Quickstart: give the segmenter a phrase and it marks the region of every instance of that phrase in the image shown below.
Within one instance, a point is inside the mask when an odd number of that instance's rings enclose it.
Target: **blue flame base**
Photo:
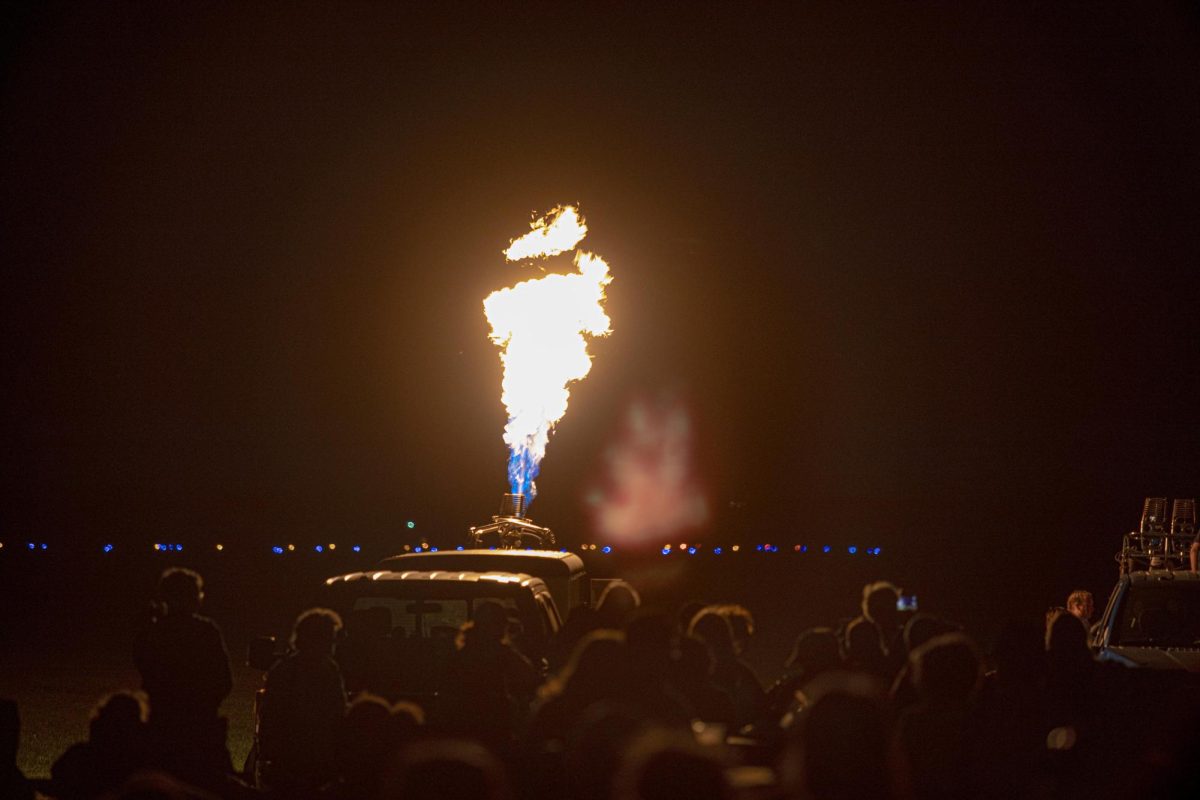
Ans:
[[[508,466],[508,475],[512,494],[524,494],[526,506],[536,497],[536,487],[534,481],[539,473],[539,462],[527,448],[511,448]]]

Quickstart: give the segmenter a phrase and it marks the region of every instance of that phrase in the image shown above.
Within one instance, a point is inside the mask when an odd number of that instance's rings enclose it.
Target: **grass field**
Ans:
[[[71,744],[86,739],[90,712],[100,699],[110,692],[139,687],[139,678],[128,655],[100,652],[67,655],[48,648],[41,653],[23,649],[18,659],[6,658],[0,668],[0,693],[16,699],[19,705],[22,726],[18,765],[28,777],[48,777],[53,763]],[[261,682],[261,672],[234,664],[234,688],[221,710],[230,722],[228,744],[235,766],[240,768],[251,746],[253,697]]]

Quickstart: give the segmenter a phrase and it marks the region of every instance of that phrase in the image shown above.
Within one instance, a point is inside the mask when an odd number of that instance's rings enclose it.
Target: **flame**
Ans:
[[[491,328],[490,339],[500,347],[503,368],[502,399],[509,415],[503,438],[510,450],[508,470],[511,492],[525,494],[529,501],[537,494],[534,483],[553,428],[567,410],[570,383],[584,378],[592,368],[586,337],[608,335],[611,323],[603,308],[604,290],[611,280],[608,264],[597,255],[576,250],[573,262],[578,272],[567,274],[553,273],[493,292],[484,301],[484,311]],[[509,261],[548,257],[574,250],[588,231],[576,208],[562,205],[532,223],[530,232],[512,241],[504,254]]]
[[[507,260],[516,261],[532,258],[542,258],[557,255],[573,249],[586,236],[587,228],[574,206],[561,206],[554,209],[547,215],[532,222],[530,232],[512,241],[504,254]]]

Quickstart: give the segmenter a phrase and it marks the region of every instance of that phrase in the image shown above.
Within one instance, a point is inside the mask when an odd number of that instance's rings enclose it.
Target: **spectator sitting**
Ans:
[[[634,613],[625,626],[626,643],[631,681],[629,698],[644,716],[661,725],[688,727],[693,716],[686,700],[669,682],[673,662],[672,624],[668,616],[658,613],[641,611]]]
[[[905,652],[910,655],[927,642],[938,636],[961,631],[960,626],[930,614],[919,613],[912,616],[904,626],[903,639]],[[895,709],[899,710],[909,707],[919,699],[917,690],[912,680],[912,660],[908,659],[893,683],[891,695]]]
[[[901,591],[892,583],[885,581],[878,581],[864,586],[861,601],[861,615],[858,619],[870,623],[879,640],[879,649],[884,661],[884,666],[880,674],[886,681],[890,682],[903,665],[907,655],[902,646],[902,630],[897,603]]]
[[[768,692],[768,715],[773,720],[779,720],[802,699],[800,693],[803,687],[818,676],[841,667],[842,661],[838,639],[834,629],[821,627],[806,630],[797,637],[785,666],[787,672]],[[802,701],[807,704],[807,697]]]
[[[54,764],[51,770],[55,796],[61,800],[73,800],[96,797],[123,784],[128,777],[147,763],[147,704],[141,693],[119,692],[105,698],[92,713],[88,741],[72,745]]]
[[[640,596],[634,588],[624,581],[615,581],[606,585],[599,598],[596,608],[596,621],[597,627],[607,628],[617,630],[623,629],[626,622],[641,603]]]
[[[1080,619],[1066,611],[1060,611],[1051,619],[1047,632],[1046,644],[1047,708],[1050,726],[1083,728],[1092,717],[1094,709],[1090,700],[1095,663],[1087,644],[1087,630]]]
[[[478,739],[497,752],[505,752],[517,727],[525,722],[525,716],[540,680],[538,673],[526,657],[510,644],[508,637],[508,615],[503,605],[486,600],[475,607],[473,619],[462,626],[456,642],[456,648],[439,687],[439,705],[436,717],[439,726],[453,735]]]
[[[714,661],[711,650],[697,637],[686,636],[678,643],[678,651],[669,678],[671,685],[685,700],[695,717],[706,723],[717,723],[731,729],[737,719],[732,697],[713,682]]]
[[[893,796],[893,779],[889,756],[889,715],[878,682],[869,676],[833,672],[817,679],[813,688],[814,702],[793,732],[793,741],[784,752],[779,770],[782,782],[793,791],[787,795],[817,800],[840,800],[844,798],[878,798],[884,800]]]
[[[727,693],[733,702],[735,711],[735,725],[739,727],[758,721],[765,710],[766,695],[753,672],[736,654],[732,631],[727,618],[713,605],[701,611],[693,620],[689,634],[701,640],[710,650],[714,664],[712,681],[720,688]]]
[[[888,679],[891,672],[890,664],[883,650],[877,628],[864,618],[860,617],[850,622],[846,629],[845,638],[845,661],[849,668],[867,673],[883,680]]]
[[[541,687],[531,723],[529,738],[535,748],[558,747],[567,739],[572,727],[588,707],[602,701],[626,702],[630,691],[631,673],[623,633],[602,629],[591,632],[580,641],[566,666]]]
[[[913,681],[921,701],[900,717],[897,736],[911,772],[913,793],[917,799],[970,797],[979,795],[977,789],[971,786],[973,746],[977,740],[971,727],[973,704],[982,682],[982,660],[976,645],[963,634],[952,633],[938,636],[916,649],[910,657]]]
[[[477,743],[457,740],[428,740],[415,743],[404,750],[383,778],[379,800],[509,800],[511,792],[503,766],[492,753]]]
[[[338,781],[322,790],[321,797],[329,800],[373,798],[378,795],[380,778],[390,756],[418,738],[424,724],[424,715],[421,709],[412,703],[402,702],[392,706],[383,697],[362,693],[350,704],[340,730],[337,746]]]
[[[625,751],[635,738],[649,729],[650,721],[630,705],[601,702],[593,705],[582,714],[569,735],[564,752],[564,790],[572,800],[610,800],[612,793],[612,781]]]
[[[342,626],[340,617],[330,609],[315,608],[304,612],[296,619],[291,640],[293,651],[270,670],[266,677],[260,724],[260,757],[263,762],[263,781],[272,789],[291,792],[318,787],[334,777],[336,738],[346,710],[346,699],[343,681],[338,666],[332,657],[337,636]]]
[[[734,643],[734,649],[739,658],[744,659],[749,650],[754,631],[754,617],[746,607],[736,604],[723,604],[715,608],[729,621]]]
[[[725,775],[723,764],[708,752],[700,748],[691,737],[659,731],[650,731],[640,737],[629,747],[613,780],[612,800],[675,800],[682,797],[691,800],[732,800],[734,793]]]

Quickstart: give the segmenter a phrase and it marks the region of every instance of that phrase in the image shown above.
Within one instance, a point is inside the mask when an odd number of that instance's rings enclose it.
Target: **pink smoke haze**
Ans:
[[[630,408],[622,438],[610,448],[606,456],[608,471],[605,487],[593,493],[591,499],[595,505],[597,534],[603,538],[625,544],[657,544],[704,525],[708,519],[708,503],[692,475],[691,460],[691,423],[686,410],[677,404],[652,407],[643,402],[636,402]]]

